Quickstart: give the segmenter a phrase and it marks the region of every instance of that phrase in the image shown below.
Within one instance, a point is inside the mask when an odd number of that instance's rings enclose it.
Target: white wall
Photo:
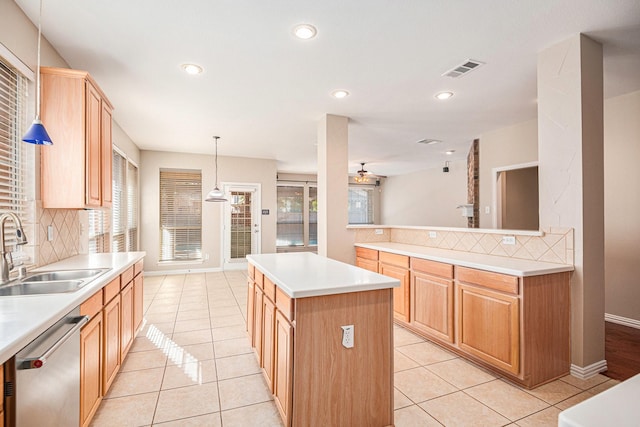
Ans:
[[[527,163],[537,161],[538,157],[538,146],[537,119],[485,133],[479,137],[479,157],[480,161],[479,174],[479,202],[480,228],[493,228],[492,218],[494,214],[485,212],[486,206],[492,207],[492,172],[494,168]]]
[[[441,168],[435,168],[404,175],[387,177],[381,195],[381,224],[394,225],[427,225],[434,226],[467,227],[467,220],[456,207],[467,202],[467,168],[466,161],[451,162],[449,166],[450,172],[444,173]]]
[[[223,203],[203,203],[202,246],[203,254],[209,254],[209,260],[201,262],[158,265],[160,244],[159,233],[159,172],[161,168],[190,169],[202,171],[203,199],[214,186],[215,178],[214,157],[210,155],[163,152],[142,150],[140,154],[141,204],[141,250],[148,252],[144,263],[147,270],[221,269],[222,249],[222,225]],[[261,245],[262,253],[274,253],[276,249],[276,177],[277,169],[275,160],[232,157],[218,157],[218,182],[261,183],[261,209],[269,209],[270,214],[262,216],[262,232]]]
[[[640,325],[640,251],[640,211],[640,90],[633,93],[605,100],[604,107],[604,164],[605,186],[605,313],[636,320]]]

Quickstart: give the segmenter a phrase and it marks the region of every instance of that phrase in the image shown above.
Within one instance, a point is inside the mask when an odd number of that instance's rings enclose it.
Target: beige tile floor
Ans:
[[[248,341],[245,329],[246,299],[246,275],[244,271],[233,272],[145,277],[145,324],[135,341],[125,362],[92,422],[92,426],[282,426],[280,419]],[[559,412],[618,383],[600,375],[585,381],[568,376],[533,390],[524,390],[485,370],[397,326],[394,330],[395,350],[395,384],[394,397],[396,426],[556,426]]]

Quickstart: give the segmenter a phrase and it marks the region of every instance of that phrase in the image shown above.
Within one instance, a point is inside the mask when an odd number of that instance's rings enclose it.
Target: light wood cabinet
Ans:
[[[275,321],[275,328],[274,357],[275,363],[273,389],[274,401],[283,421],[285,426],[291,426],[292,390],[293,356],[293,345],[294,329],[288,319],[280,312],[276,310]]]
[[[263,300],[264,297],[263,290],[256,284],[254,288],[254,322],[253,331],[254,335],[253,344],[255,353],[259,364],[262,365],[262,342],[263,334],[262,332],[263,328],[262,324],[263,318],[263,309],[264,305]]]
[[[4,422],[4,370],[4,365],[0,364],[0,427],[4,427],[5,423]]]
[[[373,272],[378,273],[378,251],[366,248],[356,247],[356,266]]]
[[[255,283],[252,277],[250,275],[247,281],[247,313],[246,330],[247,330],[251,346],[255,347],[254,327],[255,323],[254,314],[255,316],[255,308],[254,304],[255,296]]]
[[[132,344],[133,340],[134,325],[133,318],[133,280],[121,291],[120,300],[121,319],[120,322],[121,327],[120,334],[120,360],[123,362]]]
[[[262,324],[263,328],[262,333],[262,356],[261,367],[268,386],[271,392],[273,392],[274,352],[274,339],[275,315],[276,311],[274,302],[265,294],[263,298],[263,319]]]
[[[393,254],[385,252],[379,252],[379,273],[386,276],[391,277],[400,281],[400,287],[393,288],[393,301],[394,317],[399,320],[408,323],[410,319],[410,284],[409,261],[409,257],[402,255]]]
[[[117,296],[104,306],[103,315],[104,344],[103,369],[103,394],[105,396],[121,366],[120,335],[120,295]]]
[[[101,369],[102,363],[102,317],[99,312],[98,315],[92,318],[82,329],[80,335],[80,377],[81,381],[80,386],[81,393],[80,398],[80,422],[83,427],[88,425],[100,404],[103,396],[102,391],[102,373]]]
[[[54,143],[53,149],[41,150],[41,194],[43,208],[58,208],[77,209],[107,207],[111,207],[112,109],[110,102],[90,75],[84,71],[59,68],[41,67],[42,120]]]
[[[519,373],[520,342],[519,337],[519,300],[517,296],[509,295],[476,286],[458,284],[458,342],[461,349],[499,368],[515,374]]]
[[[454,294],[453,265],[411,258],[411,325],[422,332],[440,340],[450,343],[454,343]]]
[[[133,307],[134,339],[136,334],[140,329],[142,324],[143,319],[144,307],[144,281],[143,274],[139,274],[134,278],[133,287],[133,297],[134,309]]]

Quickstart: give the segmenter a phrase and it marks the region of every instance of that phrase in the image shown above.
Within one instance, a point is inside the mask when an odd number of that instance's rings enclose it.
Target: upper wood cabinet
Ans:
[[[68,69],[42,67],[41,72],[41,91],[42,99],[41,112],[42,120],[55,145],[41,148],[41,199],[44,208],[59,208],[76,209],[110,207],[112,202],[112,106],[105,95],[87,72]]]

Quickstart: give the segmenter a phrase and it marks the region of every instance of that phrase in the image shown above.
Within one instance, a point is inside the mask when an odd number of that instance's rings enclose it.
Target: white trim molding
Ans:
[[[585,380],[591,378],[599,373],[607,370],[607,364],[606,360],[602,360],[593,364],[583,367],[572,364],[570,370],[571,375],[580,379]]]
[[[640,329],[640,320],[633,319],[606,313],[605,314],[605,321],[622,325],[638,329]]]

